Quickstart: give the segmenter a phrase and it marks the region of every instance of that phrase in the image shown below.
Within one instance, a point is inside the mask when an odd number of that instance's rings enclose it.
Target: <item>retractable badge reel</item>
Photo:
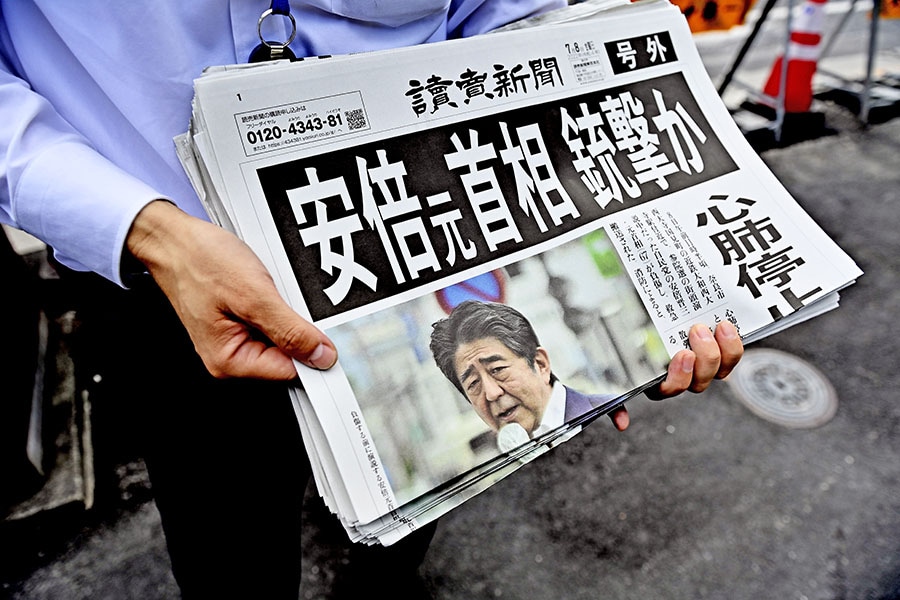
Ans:
[[[296,60],[296,56],[288,46],[294,40],[297,31],[295,18],[291,14],[288,0],[273,0],[270,8],[266,10],[260,15],[257,25],[257,31],[261,43],[254,48],[249,55],[248,62],[252,63],[283,59]],[[291,30],[287,40],[281,43],[265,40],[262,31],[263,22],[273,14],[290,19]]]

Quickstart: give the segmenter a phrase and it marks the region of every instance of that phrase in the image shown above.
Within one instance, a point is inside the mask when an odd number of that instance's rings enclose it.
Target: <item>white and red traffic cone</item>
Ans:
[[[820,52],[825,19],[825,0],[806,0],[799,14],[792,19],[790,36],[786,54],[788,62],[787,66],[784,105],[785,111],[789,113],[809,112],[812,101],[812,82]],[[763,91],[768,97],[777,98],[779,94],[782,74],[783,56],[778,56]]]

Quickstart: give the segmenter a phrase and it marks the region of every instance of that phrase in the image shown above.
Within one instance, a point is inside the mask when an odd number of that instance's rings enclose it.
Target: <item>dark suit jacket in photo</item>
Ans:
[[[616,397],[616,395],[608,394],[591,395],[583,394],[564,385],[566,393],[565,422],[569,422],[573,419],[578,417],[596,407],[602,405]]]

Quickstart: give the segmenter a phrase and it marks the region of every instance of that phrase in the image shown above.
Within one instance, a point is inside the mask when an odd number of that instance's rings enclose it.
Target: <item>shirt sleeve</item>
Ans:
[[[150,201],[164,197],[147,185],[127,174],[102,156],[62,118],[47,100],[32,90],[29,84],[15,73],[16,61],[2,35],[6,26],[0,21],[0,127],[0,221],[29,233],[47,244],[63,264],[73,269],[94,271],[122,286],[120,263],[125,239],[135,216]]]

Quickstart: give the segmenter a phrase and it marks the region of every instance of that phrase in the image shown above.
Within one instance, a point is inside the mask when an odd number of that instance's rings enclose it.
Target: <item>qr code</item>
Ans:
[[[363,108],[356,108],[358,109],[349,110],[344,113],[348,127],[351,130],[362,129],[367,127],[367,120]]]

